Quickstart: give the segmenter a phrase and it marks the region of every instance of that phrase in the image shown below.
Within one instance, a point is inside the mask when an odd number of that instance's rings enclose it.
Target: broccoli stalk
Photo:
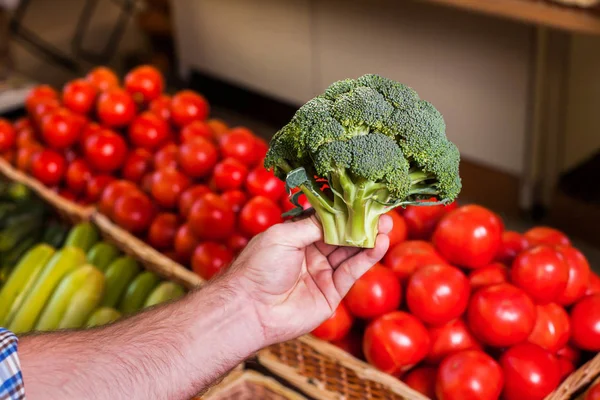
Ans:
[[[403,85],[375,75],[366,75],[358,79],[336,82],[328,88],[324,94],[313,99],[300,108],[292,120],[273,136],[264,166],[272,169],[279,178],[285,180],[288,189],[299,188],[307,197],[322,224],[326,244],[370,248],[374,246],[378,230],[379,217],[396,207],[410,205],[430,205],[450,202],[458,195],[461,185],[458,173],[459,155],[456,146],[447,140],[442,116],[428,103],[419,99],[415,92]],[[315,177],[327,179],[327,188],[323,189]],[[421,202],[434,196],[439,202]]]

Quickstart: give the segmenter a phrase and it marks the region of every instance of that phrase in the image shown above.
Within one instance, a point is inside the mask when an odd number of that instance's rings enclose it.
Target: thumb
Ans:
[[[314,243],[323,239],[323,233],[321,224],[318,221],[315,215],[312,215],[301,219],[277,225],[272,231],[274,241],[275,241],[279,244],[302,248],[306,247]]]

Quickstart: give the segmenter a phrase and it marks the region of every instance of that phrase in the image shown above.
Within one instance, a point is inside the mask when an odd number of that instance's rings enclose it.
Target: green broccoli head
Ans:
[[[460,191],[461,185],[458,169],[460,156],[455,145],[446,139],[444,119],[431,103],[420,99],[415,91],[404,85],[377,75],[369,74],[356,79],[348,79],[332,83],[323,94],[309,101],[298,110],[290,122],[274,135],[265,162],[266,168],[273,168],[278,177],[284,179],[290,171],[303,167],[310,178],[316,176],[328,179],[332,194],[328,196],[314,190],[314,183],[306,182],[301,190],[308,192],[312,184],[313,190],[309,199],[320,217],[324,217],[318,207],[326,207],[328,214],[334,209],[354,219],[360,207],[367,209],[367,215],[379,215],[394,207],[412,204],[424,204],[418,200],[434,196],[440,201],[446,203],[454,200]],[[344,232],[338,228],[338,238],[330,238],[329,242],[344,241]],[[344,242],[351,245],[362,245],[359,238],[354,237]]]

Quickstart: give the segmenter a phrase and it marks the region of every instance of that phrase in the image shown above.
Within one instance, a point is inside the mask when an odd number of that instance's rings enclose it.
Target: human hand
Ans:
[[[297,221],[275,225],[262,234],[253,238],[223,278],[227,279],[233,290],[243,293],[251,304],[262,329],[264,346],[298,337],[309,332],[331,316],[356,280],[383,257],[389,247],[389,239],[387,235],[392,229],[392,219],[384,214],[379,220],[379,231],[374,249],[366,249],[327,245],[322,241],[323,237],[322,227],[314,216]]]

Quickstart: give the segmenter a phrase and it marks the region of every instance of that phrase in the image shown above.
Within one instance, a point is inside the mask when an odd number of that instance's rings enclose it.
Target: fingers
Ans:
[[[272,228],[271,233],[273,236],[273,240],[278,244],[299,248],[303,248],[323,239],[323,234],[321,224],[316,220],[316,216],[312,215],[311,216],[291,222],[277,225]]]
[[[307,271],[316,286],[324,296],[332,310],[335,310],[341,299],[335,286],[333,280],[333,270],[326,258],[315,246],[309,246],[306,250],[306,259]]]
[[[329,262],[334,269],[337,269],[341,264],[343,262],[359,253],[364,249],[357,247],[338,247],[335,251],[331,253],[328,257]]]
[[[378,227],[378,232],[381,233],[388,234],[393,228],[393,220],[391,216],[383,214],[385,215],[381,215],[379,220]]]
[[[375,247],[371,249],[366,249],[358,253],[352,257],[344,261],[335,271],[333,275],[334,284],[340,296],[343,298],[358,279],[372,266],[383,258],[389,246],[389,237],[385,234],[379,234],[376,239]]]

